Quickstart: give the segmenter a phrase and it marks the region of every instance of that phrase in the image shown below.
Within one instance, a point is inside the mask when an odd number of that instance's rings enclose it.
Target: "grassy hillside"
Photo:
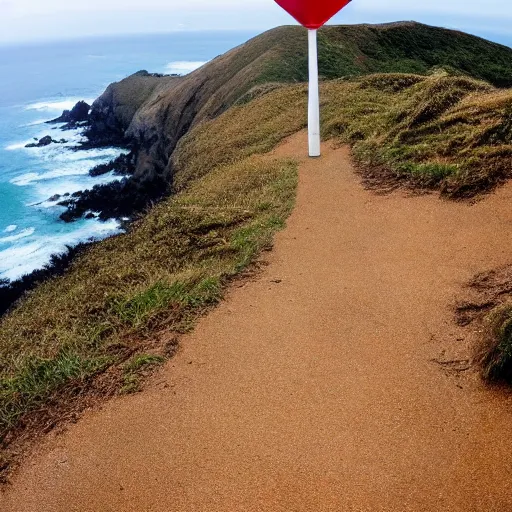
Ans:
[[[273,132],[286,121],[283,115],[261,124],[257,130],[248,122],[238,127],[253,144],[244,151],[232,143],[225,124],[213,122],[208,143],[214,144],[223,157],[219,159],[211,159],[207,148],[197,142],[192,149],[185,141],[178,152],[183,170],[194,174],[198,165],[202,170],[202,177],[188,182],[187,189],[156,206],[127,233],[96,244],[75,260],[67,274],[44,283],[0,322],[0,469],[10,460],[13,443],[73,415],[96,397],[137,390],[140,378],[152,367],[161,363],[175,352],[177,335],[190,329],[196,319],[220,299],[229,280],[244,270],[261,250],[270,246],[273,233],[282,227],[293,205],[297,180],[297,165],[292,161],[259,156]]]
[[[408,185],[417,188],[436,188],[449,197],[469,197],[492,188],[500,182],[510,177],[512,170],[512,89],[494,89],[486,83],[466,78],[435,74],[426,78],[420,76],[391,74],[371,76],[340,88],[335,83],[327,84],[325,88],[333,106],[325,108],[324,134],[329,137],[334,136],[352,144],[354,157],[359,161],[368,184],[373,184],[379,187]]]
[[[263,155],[287,136],[306,127],[307,87],[300,82],[300,55],[304,59],[303,31],[286,27],[287,43],[274,30],[249,45],[255,59],[246,61],[242,49],[236,49],[186,78],[173,80],[172,92],[159,77],[138,76],[145,86],[137,100],[142,105],[131,121],[132,127],[146,123],[147,134],[153,130],[149,119],[159,119],[159,136],[169,141],[181,130],[166,164],[172,171],[172,186],[176,194],[150,209],[127,233],[91,246],[74,262],[67,274],[44,283],[0,321],[0,438],[5,459],[13,442],[51,425],[81,409],[90,399],[138,389],[140,377],[175,351],[176,336],[192,327],[196,319],[220,299],[227,283],[250,264],[261,249],[270,246],[273,233],[282,226],[293,205],[297,177],[296,163]],[[368,183],[389,187],[405,185],[440,189],[446,194],[460,197],[486,189],[509,177],[512,170],[512,89],[498,89],[486,82],[437,70],[423,76],[431,61],[427,57],[431,44],[416,61],[415,73],[376,74],[324,81],[321,88],[323,138],[350,145]],[[445,32],[416,25],[403,24],[386,27],[362,27],[357,34],[364,41],[367,58],[357,61],[365,73],[374,65],[386,66],[386,58],[379,59],[378,40],[390,41],[397,33],[435,36]],[[332,54],[322,53],[331,68],[347,69],[338,49],[349,28],[330,28],[320,35],[332,42]],[[178,128],[169,119],[178,119],[179,106],[188,97],[183,84],[200,83],[191,117]],[[479,61],[487,42],[450,32],[445,46],[460,39],[460,54],[454,50],[450,65],[461,64],[464,45],[469,41],[484,45],[468,60]],[[395,46],[394,62],[406,66],[413,43],[404,44],[398,59]],[[288,67],[292,83],[278,84],[276,72]],[[125,97],[138,93],[126,83]],[[389,48],[382,42],[383,55],[389,55]],[[510,75],[497,73],[494,82]],[[151,148],[144,156],[150,165]],[[364,43],[353,41],[353,51]],[[126,122],[133,112],[125,109]],[[329,68],[325,61],[322,68],[326,74]],[[512,51],[496,47],[505,54]]]
[[[131,175],[121,188],[111,184],[97,187],[94,191],[70,200],[64,218],[74,218],[89,210],[100,210],[103,219],[113,215],[124,216],[139,212],[170,192],[174,175],[173,152],[180,139],[198,124],[216,117],[234,105],[242,103],[285,84],[302,83],[307,77],[307,34],[301,27],[281,27],[265,33],[213,60],[193,73],[181,78],[156,76],[140,72],[110,87],[93,105],[90,132],[92,145],[118,143],[124,140],[135,150],[135,169],[130,169]],[[381,25],[329,26],[319,31],[319,58],[320,74],[326,79],[348,78],[380,72],[396,72],[428,75],[443,70],[450,74],[485,80],[496,87],[512,84],[512,49],[458,32],[409,22]],[[106,204],[105,197],[109,197],[108,208],[101,209],[101,204]]]
[[[376,73],[382,72],[387,73],[393,72],[427,74],[432,68],[439,67],[450,69],[458,73],[485,80],[499,87],[512,87],[512,78],[511,49],[461,32],[410,22],[400,22],[380,25],[327,26],[319,31],[319,74],[327,79]],[[283,41],[279,49],[280,58],[269,63],[261,80],[285,82],[307,80],[307,42],[302,31],[296,27],[284,27],[266,34],[270,38],[275,37]]]
[[[485,82],[439,72],[428,76],[405,74],[380,74],[345,80],[326,81],[321,86],[322,108],[322,133],[324,138],[352,144],[354,156],[368,185],[389,188],[400,186],[440,190],[443,194],[454,198],[471,196],[491,188],[512,175],[512,89],[497,89]],[[247,139],[243,129],[239,134],[239,125],[244,126],[244,120],[237,117],[240,108],[232,108],[217,120],[242,154],[256,146],[260,150],[268,150],[283,137],[305,125],[307,86],[283,86],[259,97],[255,93],[251,102],[243,107],[256,126],[270,122],[275,115],[287,122],[279,126],[275,126],[264,141]],[[171,163],[175,170],[174,187],[179,191],[192,179],[203,175],[209,170],[191,156],[186,169],[182,162],[182,154],[194,150],[199,143],[205,148],[213,161],[223,161],[227,157],[211,138],[209,124],[200,126],[184,138],[181,151],[172,156]]]

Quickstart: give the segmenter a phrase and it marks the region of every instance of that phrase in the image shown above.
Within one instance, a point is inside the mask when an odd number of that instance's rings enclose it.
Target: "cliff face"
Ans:
[[[201,68],[184,77],[157,76],[140,72],[118,83],[112,84],[94,104],[91,111],[89,136],[94,143],[111,144],[129,141],[136,150],[136,165],[128,190],[159,190],[172,185],[172,155],[178,141],[196,124],[219,115],[246,95],[261,94],[279,84],[307,81],[307,35],[302,27],[281,27],[265,33],[213,60]],[[382,72],[393,72],[427,74],[434,68],[441,67],[453,72],[486,80],[497,86],[512,86],[512,49],[464,33],[408,22],[381,25],[329,26],[319,31],[319,74],[328,79]],[[156,181],[157,187],[147,185]]]
[[[117,144],[126,141],[125,134],[136,113],[142,106],[154,93],[164,89],[169,90],[182,79],[175,77],[152,75],[145,71],[141,71],[117,83],[111,84],[101,96],[94,102],[90,115],[91,126],[87,135],[98,144]]]

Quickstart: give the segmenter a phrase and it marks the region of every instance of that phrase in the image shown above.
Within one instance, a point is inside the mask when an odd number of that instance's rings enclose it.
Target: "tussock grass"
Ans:
[[[345,82],[325,83],[324,90],[326,107],[324,111],[324,137],[333,137],[352,144],[354,155],[360,164],[369,183],[381,187],[385,185],[393,187],[404,185],[420,188],[437,188],[450,197],[467,197],[489,189],[509,176],[512,169],[511,159],[506,156],[512,154],[512,147],[507,137],[509,110],[512,103],[512,90],[496,90],[487,83],[464,77],[451,76],[445,73],[436,73],[426,77],[415,75],[375,75]],[[492,138],[487,135],[491,130]]]
[[[501,382],[512,384],[512,306],[510,303],[499,306],[489,313],[485,321],[485,326],[482,337],[476,351],[475,361],[481,367],[481,374],[484,379],[491,382]]]

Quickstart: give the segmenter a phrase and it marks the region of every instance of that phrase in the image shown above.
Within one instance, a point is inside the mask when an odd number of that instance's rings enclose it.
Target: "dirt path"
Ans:
[[[512,508],[512,399],[485,391],[474,377],[447,375],[432,358],[454,359],[466,351],[452,323],[450,305],[463,283],[476,273],[512,261],[512,185],[473,206],[442,201],[435,196],[409,197],[399,193],[381,197],[364,190],[352,170],[347,149],[326,149],[321,160],[305,160],[301,166],[298,204],[285,231],[279,234],[267,268],[257,280],[238,288],[183,341],[181,352],[156,378],[144,393],[112,401],[99,411],[89,413],[62,436],[53,435],[16,476],[12,486],[0,498],[1,512],[229,512],[418,511],[511,512]],[[301,133],[276,150],[281,155],[300,155],[307,143]]]

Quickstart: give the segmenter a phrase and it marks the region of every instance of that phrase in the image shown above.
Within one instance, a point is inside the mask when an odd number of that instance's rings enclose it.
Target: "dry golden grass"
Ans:
[[[354,156],[359,162],[368,181],[378,186],[410,186],[416,188],[437,189],[452,198],[471,196],[488,190],[510,176],[512,169],[512,90],[497,90],[486,83],[463,77],[455,77],[437,73],[427,77],[412,75],[375,75],[348,82],[325,83],[324,137],[335,137],[352,144]]]
[[[215,166],[229,164],[235,159],[245,158],[255,153],[264,153],[271,150],[279,141],[305,127],[307,123],[307,113],[305,107],[307,100],[307,88],[302,86],[283,86],[271,93],[258,97],[245,105],[233,107],[214,121],[202,124],[182,138],[178,147],[171,160],[171,165],[174,170],[173,185],[176,191],[182,190],[188,183],[204,176]],[[229,151],[226,151],[226,144],[229,144]]]

